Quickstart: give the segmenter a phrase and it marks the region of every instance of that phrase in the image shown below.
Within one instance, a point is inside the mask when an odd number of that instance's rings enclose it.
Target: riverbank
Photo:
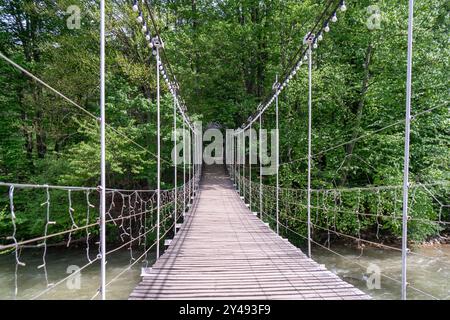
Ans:
[[[350,237],[336,235],[331,232],[329,240],[327,234],[321,235],[319,240],[315,240],[326,247],[328,244],[352,247],[359,249],[367,247],[380,248],[385,248],[389,249],[389,247],[401,250],[402,242],[401,237],[385,236],[377,238],[373,235],[362,234],[360,238],[352,236],[350,239]],[[437,248],[443,245],[450,245],[450,234],[445,233],[433,237],[426,241],[420,242],[412,241],[408,241],[408,248]]]

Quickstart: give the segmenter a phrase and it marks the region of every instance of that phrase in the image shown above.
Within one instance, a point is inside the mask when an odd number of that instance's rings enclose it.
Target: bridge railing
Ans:
[[[100,263],[100,231],[99,200],[100,194],[98,188],[84,187],[40,185],[7,183],[0,182],[0,194],[5,196],[0,198],[2,218],[2,229],[5,233],[0,239],[0,254],[11,253],[14,258],[14,263],[11,293],[11,298],[28,299],[48,298],[52,290],[74,278],[90,266]],[[145,268],[156,259],[155,248],[158,237],[161,243],[174,234],[178,224],[183,222],[184,213],[188,211],[194,196],[194,186],[199,180],[199,174],[176,189],[161,190],[160,215],[160,234],[157,238],[157,194],[155,190],[134,190],[106,189],[106,232],[107,236],[106,253],[107,260],[112,258],[113,253],[129,251],[129,264],[114,274],[108,274],[107,287],[137,264]],[[51,273],[53,256],[49,253],[50,247],[66,248],[64,259],[84,264],[75,269],[68,276],[60,277]],[[33,268],[44,277],[41,284],[35,284],[33,288],[28,287],[27,283],[21,284],[20,276],[24,267]],[[36,266],[28,266],[28,258],[37,254],[42,254],[41,263]],[[43,199],[40,207],[33,207],[35,201],[30,202],[26,199]],[[97,298],[99,290],[91,297]]]
[[[281,236],[288,238],[294,244],[304,249],[309,241],[317,249],[319,261],[325,260],[323,252],[327,252],[341,261],[356,266],[361,272],[361,280],[370,278],[371,272],[377,271],[377,275],[389,283],[388,287],[401,286],[401,248],[398,243],[402,232],[402,185],[384,186],[369,186],[356,188],[312,189],[311,214],[311,238],[308,238],[307,227],[307,189],[279,188],[278,213],[276,203],[276,186],[262,184],[257,180],[258,174],[254,174],[255,179],[251,182],[247,177],[241,176],[237,171],[232,174],[236,182],[236,189],[249,208],[253,212],[276,232],[278,224]],[[408,225],[411,232],[410,239],[414,239],[413,234],[419,229],[438,235],[450,225],[450,206],[448,202],[450,191],[450,183],[444,181],[426,184],[417,183],[410,186],[409,201],[410,216]],[[450,255],[437,249],[431,252],[412,247],[409,251],[409,255],[417,260],[428,262],[411,267],[432,277],[438,272],[450,269]],[[442,295],[430,294],[427,290],[427,283],[422,281],[410,278],[408,287],[418,299],[444,299],[449,296],[445,294],[447,287],[442,288]],[[383,270],[376,265],[381,252],[387,252],[394,262],[390,270]],[[373,287],[360,283],[363,290],[369,294]],[[344,248],[351,249],[352,253],[342,252]],[[316,259],[313,249],[311,258]],[[228,166],[228,171],[233,170],[233,166]],[[254,172],[259,172],[255,167]]]
[[[413,247],[415,241],[431,235],[437,235],[448,226],[448,181],[433,183],[433,179],[447,179],[448,171],[439,158],[434,158],[440,163],[430,164],[430,158],[424,154],[435,152],[436,148],[428,146],[423,148],[427,141],[440,144],[435,137],[437,133],[423,133],[425,138],[420,140],[422,155],[410,155],[411,124],[419,137],[419,123],[423,119],[424,132],[429,128],[425,118],[448,109],[448,102],[445,96],[429,97],[425,103],[416,98],[429,88],[416,86],[414,92],[415,105],[411,109],[412,93],[412,74],[414,1],[410,0],[408,6],[407,66],[406,71],[405,109],[401,117],[395,121],[379,112],[380,105],[374,106],[373,114],[384,117],[373,121],[360,133],[362,127],[348,135],[349,127],[337,128],[335,118],[331,119],[330,131],[313,128],[313,121],[322,120],[321,108],[323,99],[333,104],[329,96],[321,94],[320,86],[313,89],[314,76],[320,73],[317,52],[343,11],[347,9],[343,1],[331,2],[323,7],[323,12],[306,34],[280,78],[276,76],[272,89],[251,114],[235,131],[232,144],[234,164],[229,166],[229,172],[242,198],[251,209],[268,222],[278,234],[288,236],[296,243],[303,239],[307,246],[305,250],[309,257],[313,257],[312,246],[319,247],[344,259],[349,258],[331,249],[329,244],[338,238],[354,241],[362,253],[369,245],[397,252],[400,260],[396,265],[400,271],[391,276],[385,273],[381,274],[400,286],[401,299],[407,299],[407,292],[415,291],[420,297],[439,298],[424,289],[429,283],[416,283],[418,278],[408,279],[408,273],[415,269],[407,263],[433,263],[437,260],[447,267],[450,262],[444,250],[438,255],[425,253]],[[389,171],[381,181],[402,180],[402,185],[377,187],[372,186],[348,189],[314,190],[313,185],[322,180],[318,185],[347,185],[349,175],[340,175],[338,184],[330,175],[336,177],[340,170],[353,171],[349,158],[357,158],[374,174],[370,178],[365,171],[355,173],[351,183],[356,184],[363,180],[356,175],[367,176],[367,181],[377,181],[381,170],[367,156],[373,144],[379,144],[387,141],[393,143],[386,149],[375,149],[374,153],[400,149],[396,142],[401,141],[403,152],[387,165],[399,167],[401,171]],[[270,142],[272,163],[275,169],[274,177],[262,179],[263,150],[268,146],[265,140],[263,146],[262,131],[270,126],[274,127],[275,135]],[[294,135],[290,131],[293,116],[299,110],[297,101],[294,109],[287,106],[293,97],[304,90],[306,116],[294,119],[299,125]],[[305,190],[281,189],[280,175],[281,167],[287,175],[283,177],[286,185],[291,186],[292,182],[285,179],[292,173],[304,180],[297,185],[305,186]],[[287,149],[280,164],[280,110],[284,116],[281,129],[284,134],[283,144],[298,142],[296,147]],[[301,91],[297,82],[294,90],[289,90],[291,83],[304,74],[306,86]],[[425,270],[436,285],[441,280],[432,278],[443,268],[438,267]],[[252,168],[254,151],[259,150],[259,168]],[[259,128],[259,145],[255,146],[251,131]],[[415,177],[410,176],[410,158],[416,160]],[[323,144],[317,149],[312,146],[323,131],[325,137],[321,137]],[[365,155],[359,157],[354,148],[356,142]],[[332,172],[334,165],[328,159],[339,160],[336,172]],[[365,268],[355,257],[348,261]],[[262,186],[262,180],[271,182],[275,187]],[[284,97],[287,92],[284,104],[279,109],[279,99]],[[341,136],[331,133],[337,130],[347,133]],[[443,117],[436,127],[445,126]],[[420,168],[427,165],[434,169],[428,171]],[[303,152],[298,158],[291,158],[297,152]],[[379,154],[373,154],[373,159],[380,159]],[[259,200],[253,195],[262,193]],[[253,178],[252,171],[256,169],[257,174]],[[412,262],[412,255],[419,258]],[[328,168],[321,170],[325,162]],[[446,150],[439,149],[444,155]],[[296,135],[302,136],[296,141]],[[271,113],[266,112],[272,107]]]
[[[99,107],[97,111],[91,98],[77,100],[62,92],[0,51],[0,61],[11,67],[19,75],[25,86],[39,86],[46,98],[42,104],[53,99],[59,101],[53,105],[75,111],[87,118],[74,117],[76,135],[81,124],[91,131],[85,134],[92,138],[90,148],[84,149],[76,145],[72,151],[85,150],[77,156],[85,162],[84,173],[88,178],[74,181],[99,181],[99,186],[93,188],[4,183],[0,183],[0,188],[6,188],[7,201],[0,200],[0,230],[11,228],[8,235],[0,233],[0,250],[14,253],[15,261],[14,299],[18,297],[19,291],[18,274],[25,265],[21,258],[21,254],[26,245],[44,247],[43,262],[38,268],[44,271],[47,288],[31,298],[39,298],[67,279],[50,282],[47,273],[47,247],[57,240],[69,247],[76,243],[86,243],[86,264],[71,275],[73,277],[94,263],[100,263],[101,298],[106,300],[106,288],[115,278],[106,284],[106,256],[125,248],[130,251],[130,265],[116,276],[119,277],[136,263],[147,259],[147,255],[156,245],[156,258],[160,256],[160,244],[172,229],[175,235],[177,222],[192,202],[197,190],[201,174],[200,157],[200,133],[195,130],[180,92],[180,87],[165,53],[164,46],[155,17],[149,3],[133,1],[131,15],[120,15],[125,19],[132,18],[138,22],[141,39],[150,50],[142,52],[150,55],[156,77],[155,96],[156,127],[155,131],[156,153],[152,152],[144,139],[137,139],[133,132],[137,122],[132,119],[124,126],[120,120],[116,127],[106,121],[109,106],[106,106],[106,36],[105,27],[106,15],[105,0],[97,4],[100,14],[92,19],[91,23],[99,22],[99,70]],[[128,146],[139,149],[133,160],[121,157],[130,174],[139,171],[141,181],[146,174],[144,170],[151,157],[156,165],[155,191],[108,189],[106,176],[114,171],[106,166],[107,158],[110,166],[114,161],[114,149],[121,149],[125,155]],[[161,88],[164,84],[173,101],[173,143],[175,151],[180,141],[177,126],[182,125],[183,163],[166,159],[161,151]],[[162,164],[173,168],[173,186],[179,186],[178,177],[183,175],[183,187],[170,190],[162,190],[161,181]],[[39,208],[16,197],[18,192],[27,193],[29,197],[42,198],[42,204]],[[133,251],[135,244],[143,249],[143,254],[137,258]],[[114,248],[105,248],[112,244],[106,237],[119,241],[120,245]],[[99,159],[99,174],[92,167],[97,163],[94,159]],[[150,101],[153,95],[146,91],[143,96]],[[35,238],[26,239],[25,234],[35,234]],[[108,148],[117,143],[123,144],[118,148]],[[98,246],[98,253],[94,254],[93,245]],[[97,151],[97,158],[92,157],[93,149]],[[70,172],[75,178],[83,174]],[[145,241],[157,239],[149,246]],[[64,115],[64,125],[69,117]],[[130,104],[126,100],[125,109]],[[116,107],[117,100],[111,103]],[[54,177],[53,181],[62,181]],[[123,8],[117,8],[123,13]]]

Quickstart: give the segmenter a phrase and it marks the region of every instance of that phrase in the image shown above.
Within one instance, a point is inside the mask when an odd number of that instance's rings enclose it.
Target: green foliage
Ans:
[[[406,56],[407,4],[403,1],[378,1],[382,15],[381,30],[367,30],[369,0],[347,2],[348,11],[338,14],[339,19],[314,52],[313,79],[313,189],[335,189],[370,186],[400,185],[402,181],[403,159]],[[153,1],[152,5],[172,68],[178,79],[192,119],[202,119],[203,123],[218,122],[227,128],[236,128],[245,121],[265,95],[270,92],[275,76],[290,66],[291,59],[327,1],[265,0],[231,0],[214,3],[202,1]],[[3,62],[0,64],[0,181],[96,186],[99,182],[99,130],[97,121]],[[84,0],[33,1],[0,0],[0,51],[50,84],[96,117],[99,113],[99,20],[98,3]],[[130,189],[154,189],[156,169],[156,64],[127,0],[107,1],[107,123],[116,130],[107,129],[107,182],[110,187]],[[413,87],[413,115],[436,108],[413,119],[411,130],[411,181],[423,183],[449,180],[450,148],[448,97],[448,4],[441,0],[423,0],[415,4]],[[283,187],[302,189],[306,187],[307,117],[307,69],[303,67],[280,97],[280,122],[281,182]],[[317,224],[323,227],[332,222],[339,231],[357,236],[361,233],[397,237],[402,230],[399,219],[358,216],[355,212],[386,215],[398,214],[402,204],[390,193],[381,193],[381,213],[377,194],[341,193],[340,201],[318,194],[329,214],[319,213]],[[42,234],[44,220],[42,203],[44,192],[17,192],[18,221],[20,236]],[[434,198],[421,189],[411,198],[413,218],[436,220],[439,209],[435,197],[445,204],[448,188],[434,190]],[[162,154],[164,159],[171,160],[172,99],[163,83],[161,104],[162,124]],[[419,241],[440,233],[439,226],[412,220],[409,225],[410,239]],[[7,192],[5,188],[0,201],[0,237],[10,233]],[[70,30],[66,26],[66,7],[74,4],[81,8],[81,29]],[[163,188],[173,187],[172,167],[163,160]],[[304,197],[291,197],[296,206],[284,210],[297,210],[304,219]],[[275,115],[272,108],[263,117],[264,128],[274,128]],[[66,208],[61,207],[58,228],[70,226]],[[67,194],[54,195],[53,204],[66,203]],[[292,228],[304,232],[304,224],[291,221]],[[85,203],[74,211],[83,220]],[[265,184],[273,185],[274,177],[265,177]],[[327,209],[340,205],[341,214]],[[317,238],[327,234],[316,229]],[[273,210],[273,204],[267,203],[268,210]]]

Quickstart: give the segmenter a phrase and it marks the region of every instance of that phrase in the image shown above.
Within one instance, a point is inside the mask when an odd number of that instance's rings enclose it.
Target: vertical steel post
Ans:
[[[177,177],[177,159],[178,155],[177,144],[177,131],[176,114],[176,110],[177,104],[175,96],[174,95],[173,101],[174,99],[173,110],[173,116],[174,122],[173,121],[174,134],[174,150],[175,154],[174,161],[174,233],[176,236],[177,230],[176,225],[177,221],[177,217],[178,203],[177,205],[178,198]]]
[[[156,56],[157,64],[156,62],[157,76],[157,241],[157,247],[156,258],[159,259],[160,255],[160,195],[161,197],[160,188],[161,176],[160,165],[161,165],[160,161],[161,157],[160,138],[161,134],[160,129],[160,70],[159,67],[161,63],[159,52],[159,48],[157,45],[156,50],[157,55]]]
[[[231,142],[230,156],[228,157],[229,161],[231,161],[230,166],[230,174],[231,178],[233,181],[233,187],[236,183],[236,178],[234,174],[234,140],[234,136],[228,134],[226,144],[227,146],[229,142],[229,139],[233,139]]]
[[[260,219],[264,218],[262,216],[262,113],[260,114],[259,123],[259,166],[260,164],[259,173],[259,180],[260,184],[259,193],[259,205]]]
[[[188,143],[189,147],[188,160],[188,182],[189,186],[188,199],[188,207],[190,206],[192,193],[192,175],[191,177],[192,169],[192,165],[191,161],[192,157],[192,152],[191,147],[192,149],[192,144],[191,131],[189,127],[189,139]]]
[[[195,136],[195,155],[196,177],[195,182],[196,188],[195,186],[196,194],[197,196],[197,193],[199,185],[198,186],[200,173],[199,160],[199,135],[196,131]]]
[[[196,161],[196,138],[195,127],[192,133],[192,183],[193,187],[192,188],[193,190],[192,194],[192,198],[195,197],[196,187],[196,167],[195,169]]]
[[[252,210],[252,198],[251,200],[252,194],[252,151],[252,126],[250,123],[249,134],[249,197],[249,208],[251,212]]]
[[[193,164],[193,192],[193,196],[195,199],[196,191],[196,187],[197,167],[197,158],[196,160],[197,154],[197,137],[195,129],[195,127],[193,133],[192,138],[193,136],[192,145],[192,149],[193,155],[192,153],[193,160],[192,158]]]
[[[237,179],[236,181],[237,185],[237,189],[239,196],[240,194],[241,185],[240,172],[240,149],[241,145],[239,139],[240,141],[239,135],[237,134],[235,135],[236,143],[236,161]]]
[[[196,148],[196,138],[195,127],[194,130],[192,134],[192,166],[193,174],[192,172],[193,181],[193,199],[194,197],[195,197],[196,189]],[[193,201],[193,200],[192,198],[192,203]]]
[[[231,161],[230,166],[231,170],[230,174],[232,179],[233,179],[233,186],[237,185],[236,184],[236,177],[234,157],[234,151],[235,147],[234,142],[234,135],[231,134],[227,136],[227,144],[229,143],[228,140],[228,139],[232,139],[231,146],[231,151],[230,149],[231,154],[229,158]]]
[[[235,153],[236,147],[234,133],[230,135],[230,139],[232,139],[232,162],[233,180],[233,184],[236,188],[236,168]]]
[[[242,194],[244,202],[245,204],[245,159],[246,161],[245,156],[245,130],[242,130],[242,185]]]
[[[201,168],[201,157],[202,159],[201,152],[201,134],[200,131],[197,135],[197,174],[198,178],[197,179],[197,187],[198,191],[200,187],[199,182],[200,184]]]
[[[402,269],[401,292],[402,301],[407,299],[407,256],[408,252],[407,243],[408,239],[407,234],[408,208],[409,170],[410,144],[410,131],[411,109],[412,66],[413,35],[414,0],[409,0],[408,31],[408,41],[407,64],[406,104],[405,121],[405,133],[404,156],[403,181],[403,197],[402,220]]]
[[[101,0],[100,3],[100,134],[101,156],[100,162],[101,180],[100,211],[100,220],[101,224],[100,227],[101,259],[101,296],[102,300],[106,300],[106,225],[105,221],[106,213],[105,215],[106,205],[106,152],[105,129],[105,1]]]
[[[186,152],[185,125],[185,121],[183,118],[183,218],[186,211]]]
[[[197,196],[198,186],[198,180],[200,171],[199,170],[199,141],[198,139],[199,137],[197,132],[195,132],[195,167],[196,165],[195,186],[196,194]]]
[[[202,141],[203,137],[203,133],[200,129],[198,136],[198,174],[198,189],[200,192],[200,184],[202,172],[203,156],[203,146]]]
[[[278,100],[279,90],[278,79],[278,75],[276,75],[276,84],[277,88],[276,95],[276,105],[275,109],[276,121],[276,231],[279,236],[279,104]]]
[[[311,150],[312,142],[311,144],[312,134],[312,44],[310,40],[308,43],[308,159],[307,196],[307,216],[308,250],[308,257],[311,258]]]

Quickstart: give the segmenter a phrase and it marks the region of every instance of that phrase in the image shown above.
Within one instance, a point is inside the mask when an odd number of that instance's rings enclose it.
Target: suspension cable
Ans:
[[[337,149],[346,145],[366,138],[390,128],[391,128],[404,123],[406,119],[402,119],[387,125],[379,129],[374,130],[352,139],[345,142],[334,145],[316,153],[311,156],[316,157],[323,154],[333,150]],[[420,116],[424,115],[433,111],[439,108],[446,106],[448,107],[449,102],[447,100],[446,102],[435,106],[423,111],[417,113],[411,116],[411,120],[413,120]],[[301,158],[286,162],[280,164],[281,166],[288,165],[301,161],[305,160],[308,158],[306,157]]]
[[[66,101],[70,104],[97,121],[99,121],[99,117],[95,115],[91,112],[84,108],[73,100],[69,98],[53,87],[48,84],[44,81],[16,63],[7,57],[0,51],[0,58],[1,58],[8,63],[26,75],[39,83]],[[157,156],[139,143],[138,143],[127,135],[123,133],[106,122],[105,124],[108,128],[115,133],[141,149],[146,152],[155,157]],[[162,159],[164,161],[170,163],[170,161]]]

